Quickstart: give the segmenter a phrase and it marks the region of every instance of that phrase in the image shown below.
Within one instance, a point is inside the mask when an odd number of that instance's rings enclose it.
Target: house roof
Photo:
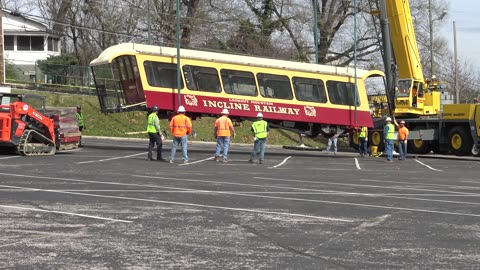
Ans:
[[[32,16],[26,15],[21,13],[17,11],[13,11],[8,9],[1,9],[4,18],[2,22],[3,29],[5,33],[12,33],[31,34],[33,35],[41,33],[48,33],[52,35],[58,36],[58,34],[53,33],[47,24],[41,20]]]

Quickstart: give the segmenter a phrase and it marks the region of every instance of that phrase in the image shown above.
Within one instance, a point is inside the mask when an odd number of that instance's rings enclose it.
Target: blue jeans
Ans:
[[[188,160],[187,149],[187,143],[188,135],[184,135],[186,136],[178,137],[173,137],[173,142],[171,151],[170,156],[170,160],[174,160],[175,155],[178,144],[181,144],[182,156],[183,160],[186,161]]]
[[[218,136],[216,140],[217,144],[216,143],[216,148],[215,157],[219,157],[220,155],[220,153],[223,149],[223,160],[227,160],[228,153],[230,140],[230,137],[226,136]]]
[[[392,161],[393,159],[393,150],[394,140],[385,140],[385,151],[387,155],[387,159],[388,161]]]
[[[337,145],[338,137],[332,137],[328,139],[328,141],[326,149],[327,153],[328,151],[329,153],[332,146],[333,148],[334,153],[337,153]]]
[[[359,138],[359,153],[362,155],[367,155],[367,142],[366,138]]]
[[[404,141],[399,141],[399,155],[400,155],[399,159],[406,159],[407,149],[407,143]]]
[[[262,161],[264,160],[264,156],[265,152],[266,144],[267,139],[265,138],[263,139],[258,139],[254,141],[254,148],[251,154],[251,156],[250,160],[254,161],[256,158],[257,153],[259,152],[259,160]]]

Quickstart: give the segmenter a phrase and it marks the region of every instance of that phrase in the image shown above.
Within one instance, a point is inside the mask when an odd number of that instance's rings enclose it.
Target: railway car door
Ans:
[[[119,77],[124,96],[125,105],[132,105],[140,103],[145,102],[145,97],[143,89],[140,78],[137,62],[134,56],[122,56],[115,59],[113,63],[117,67],[115,67],[119,72]]]

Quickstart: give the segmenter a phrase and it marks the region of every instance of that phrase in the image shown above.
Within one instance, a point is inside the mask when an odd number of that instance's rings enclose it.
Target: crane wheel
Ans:
[[[412,153],[417,154],[425,154],[429,153],[432,149],[431,143],[428,141],[426,141],[419,139],[415,140],[409,140],[408,143],[408,148]]]
[[[356,150],[360,149],[359,148],[359,133],[355,132],[351,134],[349,138],[350,140],[350,146]]]
[[[376,146],[378,147],[378,151],[383,151],[384,149],[384,143],[383,136],[383,132],[377,131],[373,131],[370,136],[369,140],[370,144],[370,146]]]
[[[450,151],[454,154],[458,156],[463,156],[468,155],[471,153],[473,146],[473,140],[467,128],[459,126],[457,126],[452,129],[449,133],[449,143]]]

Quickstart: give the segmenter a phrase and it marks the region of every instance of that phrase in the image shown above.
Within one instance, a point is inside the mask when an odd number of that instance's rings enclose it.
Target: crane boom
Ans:
[[[423,73],[409,4],[409,0],[378,0],[380,8],[380,18],[388,23],[381,23],[383,36],[383,48],[387,49],[390,45],[393,49],[393,53],[394,57],[384,52],[384,63],[392,63],[396,62],[396,70],[390,67],[394,65],[385,66],[385,73],[392,78],[399,78],[394,83],[396,87],[387,86],[387,99],[394,116],[398,117],[409,116],[421,117],[425,116],[438,115],[440,111],[440,90],[445,85],[437,81],[429,80],[425,80]],[[389,41],[385,37],[385,32],[389,32]]]
[[[387,13],[390,23],[390,29],[392,44],[398,67],[398,79],[413,79],[421,81],[424,81],[424,78],[414,28],[408,0],[387,0]]]

